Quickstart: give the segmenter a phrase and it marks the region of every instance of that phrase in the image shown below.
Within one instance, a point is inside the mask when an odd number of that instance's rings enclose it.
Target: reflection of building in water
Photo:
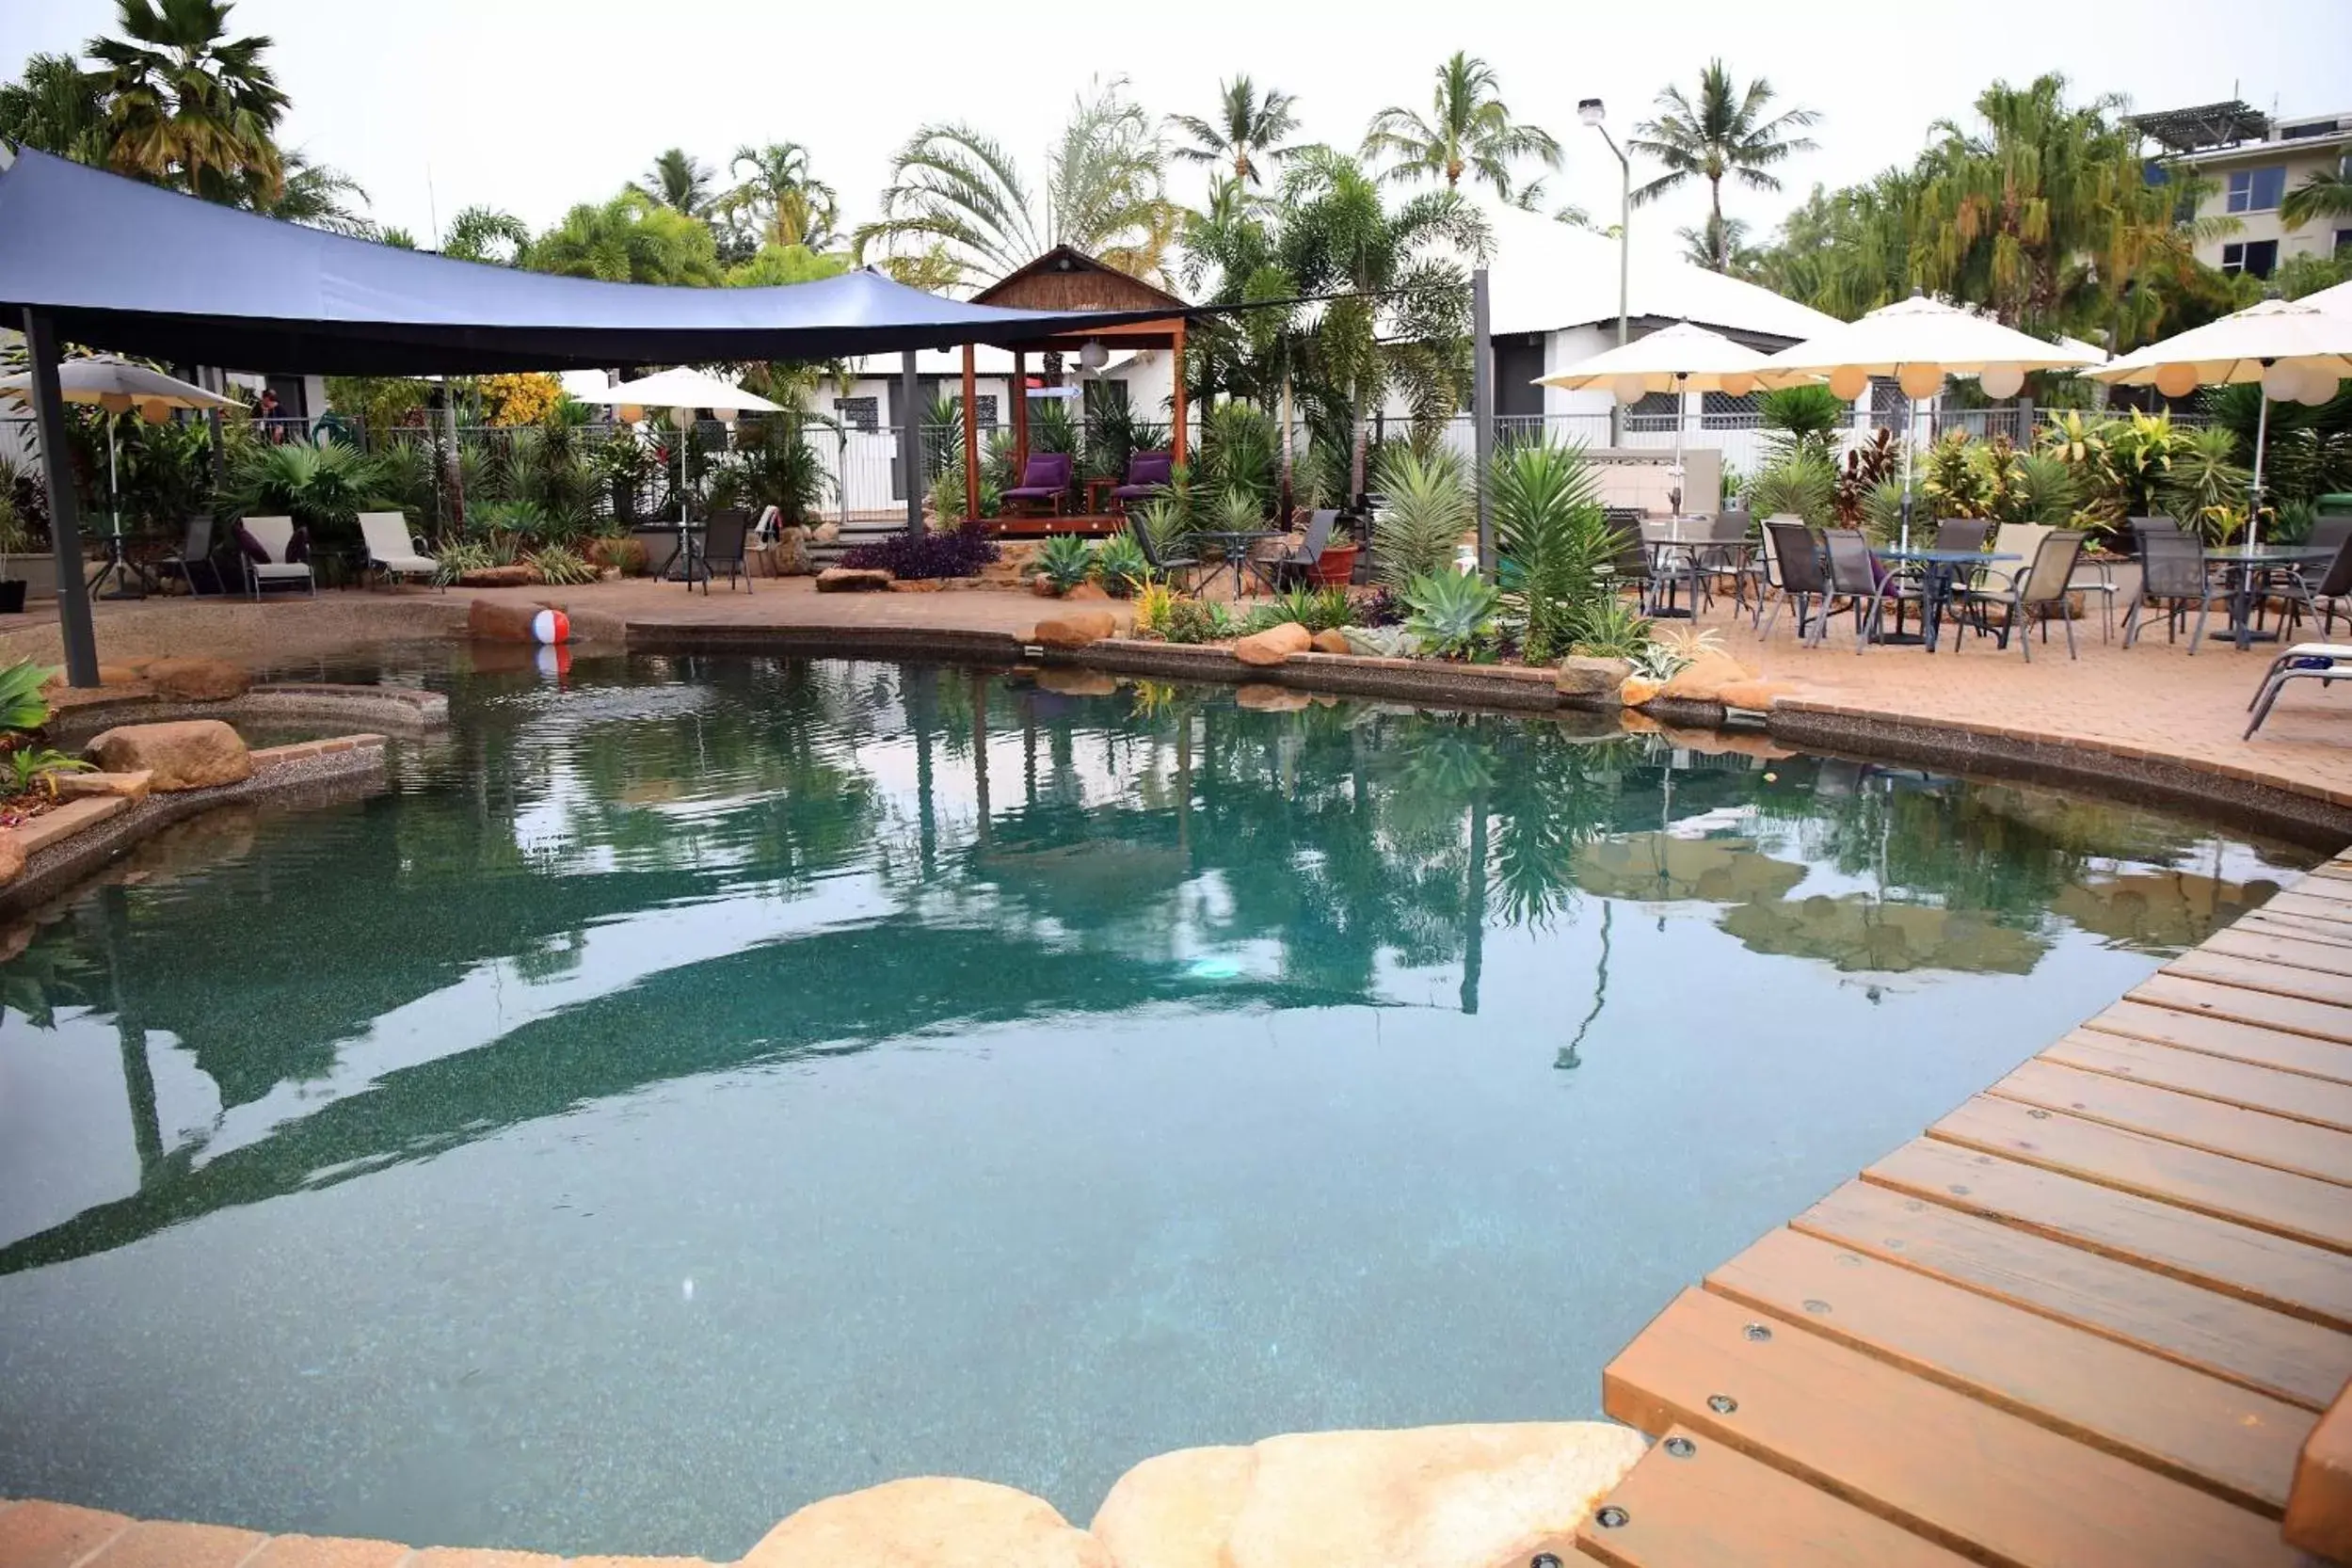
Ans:
[[[2028,974],[2049,945],[2045,938],[1995,923],[1981,915],[1922,904],[1891,903],[1863,894],[1745,903],[1724,913],[1720,927],[1754,952],[1822,959],[1842,971],[1904,972],[1926,969]]]

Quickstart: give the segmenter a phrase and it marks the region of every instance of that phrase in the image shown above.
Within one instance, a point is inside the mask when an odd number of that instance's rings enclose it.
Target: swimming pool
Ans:
[[[1831,759],[1701,752],[1576,722],[1432,714],[1370,703],[1244,710],[1230,691],[887,664],[640,658],[581,662],[562,680],[417,649],[385,670],[450,691],[451,735],[396,746],[388,791],[349,806],[216,814],[151,845],[26,934],[0,986],[0,1492],[249,1526],[463,1544],[733,1556],[801,1502],[909,1473],[969,1474],[1037,1491],[1081,1523],[1117,1473],[1152,1452],[1306,1428],[1594,1416],[1600,1366],[1682,1285],[2025,1057],[2316,857],[2087,798]]]

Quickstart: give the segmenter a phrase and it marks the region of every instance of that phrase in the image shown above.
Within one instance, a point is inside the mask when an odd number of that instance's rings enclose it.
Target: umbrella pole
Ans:
[[[2263,489],[2263,476],[2269,397],[2267,391],[2261,389],[2258,381],[2258,427],[2250,486],[2246,551],[2249,555],[2255,551]]]
[[[681,580],[691,591],[693,566],[690,550],[690,531],[688,510],[686,444],[691,433],[691,426],[672,421],[677,434],[680,456],[679,492],[680,504],[680,540],[678,559],[681,565]]]
[[[1911,549],[1910,542],[1912,498],[1912,449],[1916,433],[1917,399],[1907,401],[1907,424],[1903,453],[1902,493],[1900,534],[1900,549],[1906,552]]]
[[[1675,409],[1674,444],[1672,466],[1670,472],[1673,479],[1676,498],[1675,511],[1678,516],[1689,514],[1688,496],[1685,478],[1683,456],[1686,375],[1678,372],[1674,378]]]
[[[112,536],[119,551],[121,534],[120,513],[116,416],[107,411],[105,418],[108,437],[110,513]],[[2257,462],[2259,472],[2259,452]]]

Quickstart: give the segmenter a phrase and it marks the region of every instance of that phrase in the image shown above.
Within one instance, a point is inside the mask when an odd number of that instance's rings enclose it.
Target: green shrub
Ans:
[[[1037,557],[1038,568],[1060,593],[1065,593],[1086,582],[1094,575],[1096,566],[1096,552],[1088,541],[1074,535],[1056,535],[1048,538]]]
[[[0,667],[0,729],[11,733],[37,730],[48,723],[52,710],[43,689],[58,671],[26,659]]]
[[[520,556],[521,564],[528,566],[542,584],[551,586],[576,586],[599,581],[600,574],[596,567],[569,548],[560,545],[549,545]]]
[[[1489,647],[1494,637],[1496,616],[1501,605],[1501,592],[1478,575],[1448,569],[1424,574],[1408,584],[1403,594],[1410,608],[1406,628],[1431,653],[1448,658],[1468,658]]]
[[[1475,521],[1473,499],[1463,479],[1460,460],[1442,448],[1424,455],[1401,444],[1386,450],[1377,481],[1388,503],[1373,526],[1374,571],[1382,584],[1402,592],[1416,579],[1450,570],[1460,541]]]
[[[1129,534],[1123,532],[1103,539],[1096,551],[1096,569],[1105,588],[1116,596],[1127,597],[1151,581],[1154,574],[1148,558],[1138,541]]]
[[[1312,632],[1339,629],[1351,624],[1353,618],[1352,607],[1346,589],[1336,584],[1318,587],[1298,587],[1288,590],[1276,600],[1284,621],[1295,622]]]
[[[1621,531],[1610,523],[1601,504],[1598,480],[1580,449],[1544,441],[1521,443],[1496,455],[1493,463],[1494,515],[1499,552],[1498,575],[1504,604],[1525,622],[1524,653],[1530,662],[1546,663],[1565,653],[1577,637],[1580,617],[1605,596],[1604,571],[1618,551]]]
[[[1236,633],[1231,616],[1224,604],[1198,600],[1178,600],[1169,606],[1161,633],[1169,643],[1200,644],[1221,640]]]
[[[1827,456],[1807,449],[1800,449],[1772,462],[1746,484],[1745,492],[1748,509],[1760,520],[1786,514],[1796,515],[1811,527],[1828,527],[1832,518],[1838,479],[1837,470]]]
[[[1650,644],[1653,627],[1635,602],[1612,594],[1595,600],[1579,618],[1574,652],[1595,657],[1635,659]]]

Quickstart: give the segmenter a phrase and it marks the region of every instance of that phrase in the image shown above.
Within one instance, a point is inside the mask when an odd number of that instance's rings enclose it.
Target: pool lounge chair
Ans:
[[[1003,490],[1000,498],[1007,515],[1017,515],[1017,510],[1040,503],[1049,515],[1060,515],[1066,500],[1073,471],[1073,460],[1069,454],[1040,453],[1031,455],[1024,467],[1021,485]]]
[[[265,583],[298,582],[314,597],[316,582],[309,562],[289,560],[296,525],[290,517],[246,517],[238,526],[239,542],[249,596],[258,600]]]
[[[2305,643],[2293,646],[2275,658],[2248,706],[2253,715],[2242,738],[2249,740],[2265,720],[2279,694],[2290,680],[2315,679],[2321,681],[2323,689],[2338,680],[2352,680],[2352,644]]]
[[[364,570],[380,576],[387,583],[396,587],[401,576],[417,576],[432,582],[438,574],[438,563],[425,552],[422,543],[410,535],[405,514],[397,512],[371,512],[358,514],[366,556]]]
[[[1147,499],[1168,488],[1173,482],[1174,453],[1164,451],[1137,452],[1129,458],[1125,482],[1111,491],[1113,500],[1122,511],[1137,502]]]

